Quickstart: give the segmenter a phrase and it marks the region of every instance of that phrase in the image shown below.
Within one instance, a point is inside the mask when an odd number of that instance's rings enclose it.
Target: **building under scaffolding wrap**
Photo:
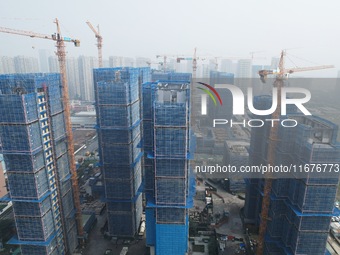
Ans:
[[[320,178],[322,174],[299,176],[295,174],[290,178],[273,180],[269,213],[270,220],[268,222],[265,241],[265,254],[293,254],[324,255],[329,231],[330,219],[333,214],[334,204],[338,183],[339,173],[335,172],[326,177]],[[335,124],[319,117],[290,114],[287,118],[295,119],[299,125],[293,128],[279,127],[278,135],[279,139],[276,148],[275,165],[281,165],[330,164],[340,164],[340,144],[336,141],[338,128]],[[263,193],[264,179],[248,179],[245,207],[245,220],[259,225],[261,221],[260,215]],[[264,128],[253,128],[250,147],[250,164],[255,165],[266,164],[267,146],[269,127]],[[257,98],[257,108],[263,108],[258,105],[267,103],[269,98]]]
[[[142,172],[141,127],[140,104],[140,84],[150,80],[150,68],[101,68],[94,70],[95,98],[95,104],[97,116],[97,129],[99,145],[100,164],[103,176],[105,191],[105,201],[107,205],[108,217],[108,231],[111,236],[126,237],[134,237],[139,228],[142,212]]]
[[[193,141],[190,129],[190,74],[183,74],[171,73],[171,79],[164,81],[158,81],[143,84],[143,125],[144,143],[143,143],[145,154],[144,162],[145,180],[145,192],[147,201],[146,216],[146,225],[147,245],[151,247],[153,254],[160,255],[182,255],[186,254],[188,247],[188,208],[192,207],[193,203],[193,197],[195,190],[195,180],[192,172],[189,166],[189,161],[192,157],[193,153]]]
[[[62,94],[59,74],[17,74],[13,75],[0,75],[0,139],[1,152],[4,156],[8,178],[9,196],[1,199],[12,201],[13,205],[17,235],[10,240],[10,244],[20,245],[23,255],[45,255],[49,254],[58,255],[73,253],[77,245],[77,235],[74,205],[67,150],[67,144],[64,117],[64,108],[61,100]]]

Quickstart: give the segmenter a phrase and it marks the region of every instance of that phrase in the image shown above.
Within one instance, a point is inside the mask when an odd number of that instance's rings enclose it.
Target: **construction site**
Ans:
[[[245,221],[259,227],[259,236],[256,254],[325,254],[330,221],[334,211],[334,204],[339,178],[337,172],[323,178],[311,173],[303,176],[299,175],[286,176],[290,179],[273,179],[272,174],[267,174],[265,179],[248,179],[244,213]],[[307,117],[296,113],[297,108],[291,107],[287,118],[298,120],[298,124],[295,128],[286,129],[278,125],[259,129],[252,129],[249,153],[249,163],[253,165],[270,164],[268,165],[310,164],[337,164],[339,160],[339,144],[337,138],[338,127],[333,123],[318,117]],[[283,76],[287,71],[284,67],[284,60],[285,52],[282,51],[278,73],[274,84],[280,91],[284,84]],[[261,96],[255,100],[258,109],[267,109],[271,102],[271,97]],[[259,74],[264,83],[268,74],[274,74],[263,69]],[[277,109],[270,117],[280,118],[280,110]],[[321,69],[324,67],[316,67],[311,69]],[[296,71],[306,71],[302,68]]]
[[[219,60],[229,57],[198,55],[195,47],[192,54],[162,54],[155,56],[163,62],[142,61],[142,67],[108,65],[102,55],[103,38],[98,27],[86,22],[96,39],[98,63],[81,66],[87,75],[79,88],[68,86],[71,77],[66,60],[66,42],[79,48],[80,40],[62,36],[59,20],[55,19],[56,33],[46,34],[0,27],[0,32],[51,41],[56,44],[58,72],[0,75],[0,153],[4,159],[6,195],[0,199],[7,208],[12,206],[14,223],[3,254],[1,234],[0,254],[45,255],[94,254],[119,255],[222,255],[231,254],[264,255],[336,255],[340,249],[340,212],[335,203],[339,182],[339,172],[328,169],[329,174],[295,172],[282,178],[276,178],[269,172],[260,177],[240,174],[215,176],[194,171],[196,166],[219,165],[231,165],[239,169],[244,166],[304,166],[313,164],[331,166],[340,164],[340,144],[337,140],[339,130],[337,124],[315,115],[304,115],[299,106],[290,105],[284,115],[279,106],[268,115],[256,115],[248,111],[244,114],[246,121],[256,118],[261,121],[271,118],[275,120],[294,120],[298,125],[289,128],[269,121],[261,128],[234,126],[217,127],[211,125],[215,120],[227,118],[240,122],[241,117],[234,113],[235,104],[232,91],[214,87],[222,82],[236,87],[240,90],[258,83],[275,89],[278,105],[282,105],[281,96],[289,75],[293,73],[333,68],[333,66],[320,66],[287,68],[285,64],[286,50],[282,51],[275,68],[252,66],[255,52],[251,52],[251,59],[236,57],[238,78],[242,78],[242,72],[256,72],[256,82],[248,84],[249,79],[239,83],[234,79],[234,63],[230,59],[228,71],[219,72]],[[273,95],[255,95],[251,100],[256,111],[272,109]],[[77,88],[85,102],[78,108],[93,109],[82,113],[71,114],[70,91],[76,95]],[[176,72],[174,65],[188,64],[189,72]],[[209,81],[199,80],[196,72],[200,67],[202,74],[209,76]],[[205,107],[200,107],[204,100],[211,100]],[[198,60],[209,64],[198,65]],[[150,68],[157,63],[158,69]]]
[[[273,180],[270,196],[269,216],[270,220],[267,225],[265,244],[265,254],[324,254],[327,240],[330,220],[334,211],[334,204],[338,182],[338,174],[334,174],[328,178],[321,179],[315,175],[301,179],[299,175],[294,178]],[[277,164],[289,164],[293,162],[306,163],[333,163],[339,161],[339,146],[336,142],[337,127],[323,119],[317,118],[309,118],[291,115],[291,118],[300,118],[301,125],[287,133],[284,129],[279,130],[280,141],[275,152]],[[247,189],[244,213],[246,223],[260,226],[262,220],[259,216],[261,212],[261,203],[263,199],[264,180],[248,179],[247,184]],[[262,150],[250,151],[250,164],[256,165],[266,162],[265,154],[267,149],[264,144]],[[259,137],[268,134],[259,132],[251,134],[253,139],[250,149],[255,147],[255,139],[266,140]]]

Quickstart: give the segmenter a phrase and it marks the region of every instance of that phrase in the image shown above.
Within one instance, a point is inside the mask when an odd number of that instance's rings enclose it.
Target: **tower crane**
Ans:
[[[258,53],[263,53],[266,51],[253,51],[248,53],[250,54],[252,61],[254,59],[254,55]],[[264,57],[260,59],[266,59]]]
[[[163,57],[163,70],[166,71],[166,67],[167,61],[168,58],[172,58],[176,59],[176,62],[179,63],[182,61],[186,60],[187,61],[193,61],[192,69],[193,71],[193,78],[196,78],[197,62],[198,57],[197,56],[196,52],[197,50],[198,49],[194,48],[194,54],[192,55],[187,56],[182,54],[183,55],[172,55],[168,54],[156,55],[156,59],[157,58]]]
[[[283,75],[286,76],[293,73],[307,71],[319,70],[323,69],[334,68],[334,66],[332,65],[322,65],[320,66],[307,67],[297,68],[292,68],[284,69],[283,71]],[[278,75],[280,74],[280,70],[278,69],[274,70],[260,70],[259,73],[260,78],[263,83],[265,83],[268,75]]]
[[[70,162],[70,168],[73,191],[73,197],[76,209],[76,214],[77,228],[78,234],[81,238],[84,236],[80,203],[80,195],[79,191],[78,180],[75,163],[73,140],[72,125],[71,126],[70,109],[69,97],[68,84],[66,74],[66,59],[65,42],[73,42],[76,47],[80,47],[80,42],[78,39],[74,39],[67,37],[62,37],[60,26],[57,17],[54,21],[57,27],[57,33],[50,35],[41,34],[30,31],[26,31],[0,27],[0,32],[19,35],[26,36],[33,38],[36,38],[52,40],[56,42],[57,51],[56,52],[58,59],[60,70],[61,81],[63,97],[62,99],[64,106],[64,114],[68,146],[68,154]]]
[[[166,54],[156,55],[156,58],[163,58],[163,71],[166,71],[167,65],[167,59],[170,58],[176,59],[176,62],[179,63],[183,60],[193,60],[193,62],[198,62],[194,61],[195,57],[196,57],[196,49],[195,47],[194,59],[193,56],[186,57],[185,55],[176,55]],[[197,68],[196,66],[196,69],[194,67],[192,68],[196,70]],[[193,64],[193,65],[197,66],[194,63]]]
[[[163,57],[163,70],[165,73],[166,69],[166,65],[167,59],[168,56],[164,54],[165,55],[156,55],[156,59],[157,58]]]
[[[194,52],[193,56],[187,56],[189,57],[182,55],[178,56],[176,60],[177,60],[177,63],[179,63],[184,60],[188,61],[192,61],[192,76],[194,80],[196,78],[197,64],[198,57],[197,56],[197,49],[195,46],[194,51]]]
[[[147,67],[151,67],[152,64],[157,64],[161,66],[163,66],[163,62],[156,62],[146,61],[145,63],[149,66]]]
[[[285,68],[284,63],[284,58],[286,55],[286,51],[282,50],[279,63],[277,70],[260,70],[259,73],[262,82],[265,82],[267,75],[271,74],[276,75],[276,78],[273,85],[277,88],[277,104],[281,106],[281,89],[284,84],[284,80],[290,73],[331,68],[335,67],[331,65],[317,66],[313,67],[295,68]],[[258,245],[256,255],[263,255],[264,249],[264,241],[267,227],[267,223],[269,219],[270,196],[272,187],[272,183],[273,179],[270,173],[265,174],[265,179],[261,212],[261,221],[259,229],[259,234]],[[278,139],[278,124],[276,123],[270,127],[268,146],[267,159],[268,165],[275,165],[275,155],[276,147]],[[281,108],[277,107],[275,111],[272,115],[272,119],[280,119],[281,113]]]
[[[172,58],[176,58],[179,56],[174,55],[162,54],[160,55],[156,55],[156,58],[161,58],[162,56],[163,60],[163,70],[165,73],[167,66],[167,60],[170,56]]]
[[[193,71],[192,73],[193,79],[196,79],[197,65],[197,49],[195,46],[194,51],[193,58],[192,62],[193,61],[192,63]]]
[[[97,30],[94,28],[92,24],[88,21],[86,23],[94,33],[96,38],[97,38],[98,57],[98,65],[99,67],[103,67],[102,54],[102,39],[103,39],[100,33],[99,26],[98,24],[97,29]]]

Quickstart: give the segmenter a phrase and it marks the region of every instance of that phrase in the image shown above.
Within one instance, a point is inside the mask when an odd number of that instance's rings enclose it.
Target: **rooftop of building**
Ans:
[[[237,125],[233,125],[231,128],[231,132],[234,139],[241,140],[248,140],[250,139],[250,135],[248,129],[247,131],[242,128],[241,126]]]
[[[336,143],[338,127],[337,125],[325,119],[315,116],[307,116],[299,114],[297,115],[289,115],[289,118],[294,119],[299,123],[300,127],[304,127],[307,129],[311,131],[308,136],[307,141],[308,143],[315,144],[315,143],[320,144],[324,144],[321,146],[325,146],[328,144],[334,144]]]
[[[13,95],[17,95],[33,93],[37,92],[37,88],[41,88],[45,85],[50,85],[45,80],[52,81],[56,81],[60,82],[60,75],[56,73],[33,73],[21,74],[10,74],[0,75],[0,94]]]
[[[160,80],[158,81],[157,82],[157,89],[160,90],[172,90],[181,91],[189,89],[189,81],[174,81]]]
[[[226,142],[225,142],[228,147],[230,152],[236,154],[238,154],[242,156],[249,156],[249,154],[247,148],[248,146],[249,148],[250,143],[246,141],[227,140]]]

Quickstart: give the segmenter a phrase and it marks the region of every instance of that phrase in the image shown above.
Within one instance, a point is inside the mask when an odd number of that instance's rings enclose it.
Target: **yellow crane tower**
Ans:
[[[100,33],[99,26],[98,24],[97,29],[97,30],[94,28],[92,24],[88,21],[86,23],[94,33],[96,38],[97,38],[98,57],[98,65],[100,68],[103,67],[102,54],[102,39],[103,39]]]
[[[316,70],[325,69],[335,67],[332,65],[327,65],[310,67],[298,68],[285,68],[284,63],[284,58],[286,55],[286,51],[282,50],[280,58],[279,65],[277,70],[260,70],[259,73],[262,82],[266,82],[267,75],[276,75],[275,81],[273,85],[277,88],[277,105],[281,106],[281,89],[284,84],[284,79],[290,74],[297,72]],[[263,255],[264,249],[264,243],[265,235],[267,227],[267,222],[269,218],[270,197],[272,186],[272,182],[273,180],[271,175],[267,173],[265,176],[265,182],[264,187],[262,204],[261,211],[261,221],[259,229],[259,234],[258,245],[256,255]],[[278,124],[274,123],[270,129],[269,135],[268,148],[267,159],[268,165],[275,165],[275,152],[278,139]],[[277,107],[275,111],[272,115],[272,119],[280,119],[281,115],[281,108]]]
[[[196,79],[197,65],[197,49],[195,46],[194,51],[192,62],[192,69],[193,67],[192,75],[193,79]]]
[[[156,58],[163,58],[163,71],[166,72],[167,66],[167,59],[170,58],[176,59],[177,63],[179,63],[183,60],[193,60],[192,56],[188,57],[190,58],[184,57],[184,55],[179,55],[163,54],[159,54],[161,55],[156,55]],[[194,67],[194,60],[193,62],[193,69],[197,70]],[[196,53],[196,49],[195,47],[195,51]]]
[[[172,58],[176,59],[176,62],[179,63],[182,61],[186,60],[188,61],[192,61],[192,74],[193,78],[196,78],[197,64],[197,60],[198,58],[196,53],[197,49],[198,48],[194,48],[194,54],[190,56],[182,55],[181,54],[177,55],[166,54],[156,55],[156,58],[163,58],[163,71],[166,71],[167,60],[168,58]]]
[[[58,59],[60,70],[62,89],[63,96],[62,100],[64,105],[64,111],[66,131],[68,146],[68,152],[70,168],[72,182],[73,192],[73,196],[76,209],[76,217],[78,234],[81,239],[84,235],[83,230],[81,210],[80,203],[80,196],[78,183],[78,179],[76,170],[74,152],[73,137],[71,121],[70,114],[70,106],[69,97],[68,84],[66,76],[66,59],[65,42],[73,42],[76,47],[80,47],[80,41],[76,39],[71,38],[62,36],[60,27],[58,19],[53,20],[57,27],[57,33],[50,35],[41,34],[30,31],[26,31],[0,27],[0,32],[19,35],[26,36],[33,38],[36,38],[52,40],[56,42],[57,51],[56,52]]]
[[[162,54],[160,55],[156,55],[156,58],[163,58],[163,71],[166,72],[167,68],[167,59],[170,58],[176,58],[179,56],[167,54]]]

